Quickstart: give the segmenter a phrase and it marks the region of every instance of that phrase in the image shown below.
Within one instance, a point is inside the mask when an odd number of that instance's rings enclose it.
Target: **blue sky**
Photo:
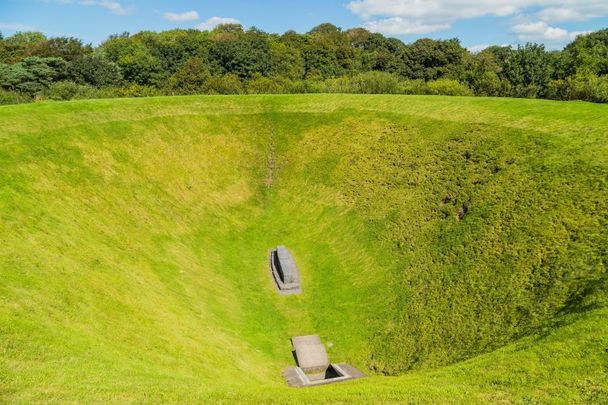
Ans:
[[[241,22],[245,27],[255,26],[269,32],[282,32],[291,29],[304,33],[321,22],[331,22],[343,28],[362,26],[409,42],[421,37],[442,38],[460,37],[463,45],[476,50],[491,44],[514,44],[532,41],[546,44],[548,48],[560,48],[581,33],[608,27],[608,0],[341,0],[305,0],[297,1],[261,0],[257,1],[229,0],[0,0],[0,32],[8,36],[16,31],[31,30],[41,31],[50,36],[75,36],[96,44],[102,42],[108,35],[127,31],[132,33],[142,30],[160,31],[178,27],[207,29],[221,22]]]

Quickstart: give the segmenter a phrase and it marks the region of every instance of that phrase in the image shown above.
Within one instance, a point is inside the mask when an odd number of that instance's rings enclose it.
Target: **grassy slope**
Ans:
[[[0,396],[11,400],[54,399],[177,400],[254,398],[348,400],[368,398],[439,400],[457,399],[606,399],[608,352],[605,300],[608,142],[608,111],[605,106],[525,100],[371,96],[262,96],[169,98],[41,104],[0,108]],[[304,333],[319,333],[332,343],[331,358],[389,374],[452,363],[509,344],[503,348],[452,366],[395,377],[376,377],[348,384],[306,391],[285,390],[279,370],[291,363],[288,337]],[[266,249],[283,242],[292,248],[303,270],[305,294],[300,297],[277,297],[266,270]],[[455,215],[464,204],[470,210],[460,222]],[[270,188],[268,161],[275,164]]]

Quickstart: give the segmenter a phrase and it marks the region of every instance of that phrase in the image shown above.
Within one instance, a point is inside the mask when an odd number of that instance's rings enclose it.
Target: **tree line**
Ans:
[[[281,35],[266,33],[254,27],[246,30],[242,26],[233,24],[219,26],[211,31],[177,29],[172,31],[113,35],[96,47],[72,37],[49,37],[37,32],[20,32],[8,37],[0,36],[0,104],[27,102],[39,99],[59,100],[110,97],[136,97],[158,95],[293,93],[368,93],[465,95],[538,98],[608,102],[608,29],[580,36],[560,51],[547,51],[543,45],[533,43],[512,47],[492,46],[478,53],[471,53],[456,39],[441,40],[421,39],[410,44],[359,28],[344,30],[326,22],[303,34],[290,31]]]

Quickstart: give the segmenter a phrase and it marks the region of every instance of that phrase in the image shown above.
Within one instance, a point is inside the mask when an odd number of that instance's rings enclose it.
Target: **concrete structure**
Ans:
[[[287,383],[291,387],[303,387],[327,384],[345,381],[365,377],[363,373],[351,366],[346,364],[331,364],[324,346],[321,341],[319,336],[315,335],[295,337],[291,339],[294,352],[297,363],[297,367],[290,367],[284,370],[283,375]]]
[[[300,277],[299,270],[290,252],[284,246],[280,246],[270,252],[270,268],[273,279],[280,293],[287,295],[290,294],[297,294],[301,293]]]
[[[309,336],[305,336],[295,337],[291,339],[293,347],[299,368],[312,380],[317,380],[324,379],[326,372],[330,365],[329,359],[325,347],[321,342],[319,335],[311,335]]]
[[[312,381],[297,367],[292,367],[286,368],[283,372],[283,376],[286,382],[289,387],[298,388],[316,386],[342,382],[366,377],[366,375],[357,369],[347,364],[341,363],[339,364],[331,364],[330,367],[332,375],[327,378],[320,380]]]

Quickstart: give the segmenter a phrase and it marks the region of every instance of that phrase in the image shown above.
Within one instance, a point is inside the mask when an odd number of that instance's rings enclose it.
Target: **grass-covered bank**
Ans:
[[[306,96],[190,97],[51,103],[0,108],[0,210],[2,243],[0,249],[0,395],[8,400],[160,400],[240,399],[373,400],[589,400],[607,398],[606,247],[608,154],[606,106],[522,100],[425,97],[312,95]],[[330,354],[335,360],[351,362],[379,376],[343,385],[305,391],[285,390],[279,372],[290,363],[289,336],[315,332],[333,343]],[[302,269],[305,293],[299,297],[276,297],[267,272],[266,249],[279,243],[290,245]]]

